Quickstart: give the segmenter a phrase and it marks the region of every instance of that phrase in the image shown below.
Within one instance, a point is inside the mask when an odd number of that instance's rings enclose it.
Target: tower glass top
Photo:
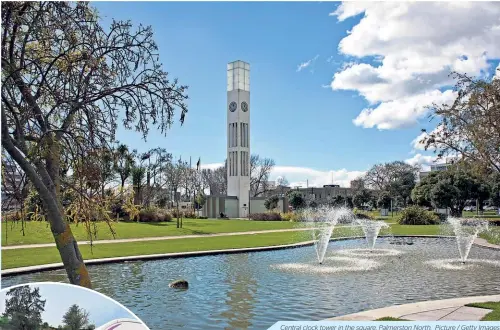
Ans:
[[[250,66],[248,63],[241,61],[236,61],[234,62],[228,63],[227,68],[227,91],[238,90],[250,91]]]

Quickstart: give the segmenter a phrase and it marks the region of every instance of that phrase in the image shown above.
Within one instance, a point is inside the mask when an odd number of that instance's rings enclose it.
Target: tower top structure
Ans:
[[[250,90],[250,64],[240,60],[237,61],[231,62],[227,64],[227,90],[228,92],[236,90],[241,90],[249,92]]]

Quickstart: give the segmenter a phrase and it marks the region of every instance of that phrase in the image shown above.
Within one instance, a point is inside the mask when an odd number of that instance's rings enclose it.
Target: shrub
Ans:
[[[402,225],[430,225],[439,223],[440,220],[439,217],[432,212],[418,206],[409,206],[401,211],[398,217],[397,222]]]
[[[199,216],[198,219],[208,219],[208,217],[204,216]]]
[[[367,219],[374,220],[374,217],[368,213],[363,211],[356,208],[354,210],[353,208],[353,213],[355,217],[355,218],[362,219]]]
[[[139,221],[142,222],[167,222],[172,221],[172,217],[169,213],[164,210],[159,209],[154,207],[147,207],[139,211]]]
[[[281,221],[282,219],[280,214],[275,212],[270,212],[266,213],[258,213],[250,214],[250,218],[251,220],[266,221]]]
[[[357,212],[359,213],[355,213],[355,217],[358,219],[365,219],[374,220],[374,219],[371,215],[361,212]]]
[[[195,213],[191,211],[184,211],[183,213],[183,217],[186,218],[192,219],[196,219],[197,217]]]
[[[287,212],[285,213],[281,213],[280,215],[282,220],[285,221],[294,222],[298,222],[300,221],[300,217],[297,213],[293,212]]]
[[[169,213],[164,210],[159,210],[157,213],[158,221],[161,222],[168,222],[172,221],[172,217]]]
[[[145,208],[140,210],[139,213],[139,221],[142,222],[157,222],[159,221],[157,209],[151,207],[147,207]]]
[[[435,214],[438,218],[440,223],[441,222],[445,222],[447,218],[447,215],[442,213],[434,212],[434,216]]]

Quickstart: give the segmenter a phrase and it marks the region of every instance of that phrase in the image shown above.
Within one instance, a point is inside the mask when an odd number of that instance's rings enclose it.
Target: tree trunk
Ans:
[[[48,145],[50,153],[46,158],[47,164],[37,163],[38,171],[35,168],[19,151],[14,145],[11,139],[6,125],[2,125],[2,145],[16,162],[24,171],[29,179],[33,184],[39,195],[42,201],[44,210],[48,220],[59,252],[70,283],[76,285],[92,288],[90,277],[87,270],[75,239],[68,224],[64,220],[64,212],[61,204],[58,200],[59,195],[57,195],[60,189],[58,147],[51,143]],[[5,119],[3,111],[2,112],[2,121]]]
[[[60,174],[60,147],[57,140],[53,138],[49,144],[49,154],[46,158],[46,166],[48,174],[52,180],[53,196],[39,192],[41,199],[46,200],[45,205],[47,217],[49,221],[54,238],[69,279],[71,284],[73,284],[91,288],[91,281],[78,246],[70,227],[64,218],[64,209],[62,205],[61,195]],[[50,203],[50,196],[52,198],[55,203]]]
[[[69,224],[64,221],[62,214],[56,210],[49,207],[46,213],[50,223],[51,229],[55,242],[71,284],[92,288],[91,280],[85,265],[76,240],[73,235]]]

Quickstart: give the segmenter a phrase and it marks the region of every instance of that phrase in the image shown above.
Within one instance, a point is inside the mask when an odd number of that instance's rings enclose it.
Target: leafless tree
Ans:
[[[2,39],[1,44],[2,66],[2,79],[1,134],[3,148],[22,169],[39,194],[70,283],[91,288],[91,281],[76,241],[64,217],[64,211],[61,201],[61,189],[64,178],[60,173],[64,163],[73,168],[86,161],[94,150],[109,149],[109,145],[114,143],[117,126],[121,123],[126,129],[134,129],[146,137],[151,124],[165,134],[173,122],[175,109],[179,109],[181,124],[187,111],[186,100],[186,87],[178,85],[177,80],[171,81],[159,62],[158,48],[153,39],[152,29],[141,25],[135,29],[130,22],[113,21],[109,29],[104,29],[100,24],[96,11],[87,2],[5,2],[2,6]],[[96,212],[90,206],[81,210]],[[76,190],[84,196],[85,192]]]
[[[206,187],[209,189],[209,195],[223,195],[227,194],[227,161],[225,161],[224,166],[221,166],[213,170],[211,169],[203,169],[201,173]]]
[[[269,177],[272,170],[275,165],[274,159],[268,158],[260,158],[260,155],[253,154],[250,158],[250,193],[252,197],[257,197],[262,194],[269,190],[268,183]]]

